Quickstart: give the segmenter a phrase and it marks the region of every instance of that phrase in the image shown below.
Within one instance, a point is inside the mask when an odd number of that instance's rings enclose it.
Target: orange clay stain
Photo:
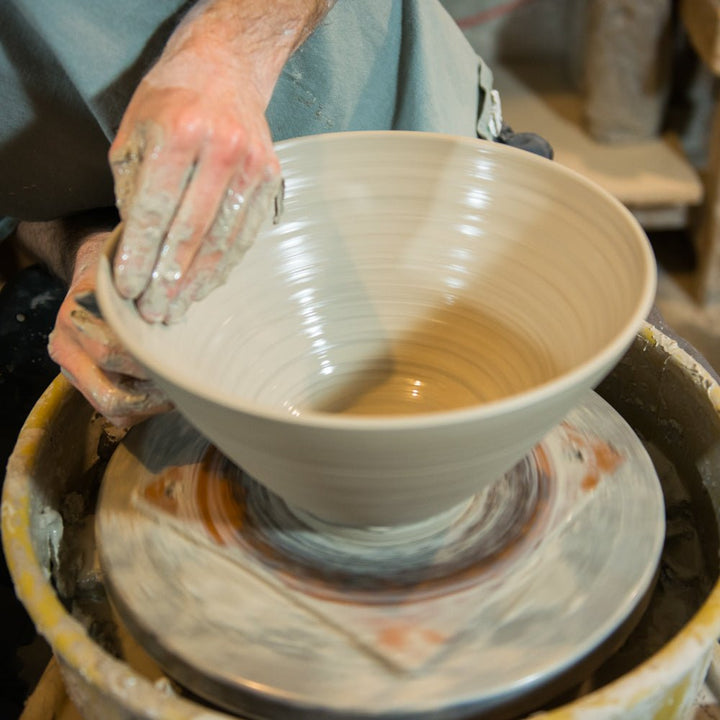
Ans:
[[[423,640],[428,643],[439,645],[443,644],[447,639],[445,635],[435,630],[427,628],[419,629],[412,625],[406,624],[396,624],[384,627],[378,634],[378,641],[381,646],[389,649],[398,650],[404,650],[410,645],[414,636],[418,636]]]
[[[549,460],[545,451],[541,445],[538,445],[534,448],[533,453],[538,472],[546,478],[552,477],[552,469]]]
[[[602,476],[612,474],[624,460],[623,456],[609,443],[597,437],[590,438],[580,433],[568,424],[563,423],[563,427],[570,442],[582,455],[587,465],[587,471],[581,483],[582,490],[591,491],[597,486]]]
[[[211,495],[224,507],[223,521],[237,529],[242,525],[244,518],[242,500],[238,500],[233,490],[233,478],[222,475],[222,471],[226,466],[216,448],[209,448],[196,470],[197,476],[195,491],[194,505],[205,530],[218,545],[226,545],[216,524],[217,519],[211,509],[210,504]],[[180,520],[194,520],[193,508],[188,506],[188,499],[181,501],[183,484],[192,484],[192,470],[187,467],[172,467],[165,470],[160,477],[148,484],[142,491],[143,498],[157,508]]]
[[[439,645],[445,643],[446,639],[445,635],[435,630],[429,629],[424,629],[421,633],[424,639],[429,643],[433,643]]]
[[[548,505],[546,483],[552,472],[551,463],[541,446],[536,446],[534,453],[543,488],[535,506],[505,545],[486,558],[454,573],[452,583],[445,587],[435,579],[420,579],[411,588],[401,584],[396,586],[390,581],[380,587],[369,590],[355,588],[344,574],[317,574],[313,568],[287,562],[286,557],[256,534],[243,535],[246,522],[244,489],[237,483],[237,476],[216,448],[210,446],[198,465],[168,468],[142,490],[142,496],[148,503],[178,520],[199,523],[209,538],[223,548],[235,537],[243,536],[243,542],[249,543],[267,565],[291,587],[319,598],[352,605],[395,592],[399,601],[409,602],[408,594],[421,599],[427,592],[442,595],[455,592],[483,575],[487,577],[502,571],[503,564],[522,549],[536,523],[544,521]],[[404,642],[406,633],[421,633],[425,642],[441,643],[446,640],[430,630],[417,630],[410,628],[389,627],[384,629],[380,641],[391,647]]]
[[[181,468],[173,467],[162,473],[160,477],[146,485],[142,491],[142,495],[150,504],[163,511],[174,516],[180,516],[180,508],[175,489],[178,483],[182,481],[182,477],[183,473]]]
[[[226,545],[216,524],[216,519],[210,507],[210,498],[212,493],[224,509],[223,521],[227,522],[232,528],[239,529],[244,521],[244,511],[233,492],[231,479],[218,474],[218,468],[224,464],[211,462],[213,453],[211,450],[205,457],[198,469],[198,475],[196,501],[202,522],[206,530],[218,545]]]

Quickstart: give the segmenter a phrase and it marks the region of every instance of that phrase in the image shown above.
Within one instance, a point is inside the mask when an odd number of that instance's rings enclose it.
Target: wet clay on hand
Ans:
[[[125,227],[114,261],[114,280],[121,295],[135,300],[141,316],[149,322],[170,322],[179,318],[191,302],[201,299],[224,280],[252,242],[262,221],[269,216],[282,191],[280,168],[264,114],[283,64],[333,4],[324,0],[285,0],[275,3],[271,14],[260,0],[217,0],[196,5],[171,37],[159,61],[140,83],[126,112],[110,152],[117,202]]]
[[[128,427],[152,415],[168,410],[172,407],[164,395],[149,379],[145,370],[125,349],[101,316],[94,299],[94,285],[98,259],[107,235],[106,233],[97,233],[90,236],[79,248],[69,291],[58,313],[55,327],[50,336],[48,349],[51,356],[61,367],[63,373],[86,398],[96,410],[118,427]]]

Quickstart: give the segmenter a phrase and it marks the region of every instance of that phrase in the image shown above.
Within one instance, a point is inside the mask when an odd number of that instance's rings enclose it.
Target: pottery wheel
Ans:
[[[652,464],[641,443],[618,413],[592,392],[532,452],[495,485],[448,512],[408,527],[355,529],[331,526],[287,505],[228,462],[175,412],[152,420],[135,429],[117,449],[107,469],[98,508],[97,527],[99,553],[109,593],[127,627],[174,680],[211,703],[253,717],[391,718],[454,717],[507,717],[548,699],[597,665],[622,642],[640,612],[655,577],[665,532],[662,492]]]

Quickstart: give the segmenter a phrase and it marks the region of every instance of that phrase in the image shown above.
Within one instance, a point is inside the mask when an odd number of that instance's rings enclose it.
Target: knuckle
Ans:
[[[48,353],[53,361],[60,364],[74,352],[77,347],[77,342],[75,338],[74,328],[70,323],[58,318],[55,327],[48,337],[47,347]]]
[[[169,122],[170,126],[172,143],[180,149],[185,150],[196,146],[207,138],[211,133],[211,126],[208,117],[193,106],[179,110]]]
[[[274,155],[265,166],[265,181],[273,186],[276,192],[281,191],[282,179],[281,168],[278,160]]]
[[[247,133],[243,127],[229,121],[222,121],[214,130],[212,139],[216,161],[220,165],[228,168],[233,167],[240,163],[246,155],[248,151],[248,137]]]
[[[56,331],[54,331],[49,334],[47,348],[50,358],[56,363],[60,365],[63,354],[62,346],[58,339],[58,335]]]
[[[245,163],[245,170],[248,176],[253,178],[262,177],[266,169],[269,165],[269,155],[264,145],[259,142],[252,142],[247,148]]]

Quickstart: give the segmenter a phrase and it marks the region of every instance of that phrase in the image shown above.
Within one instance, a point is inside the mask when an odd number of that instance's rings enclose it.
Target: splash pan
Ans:
[[[668,521],[659,577],[647,609],[624,645],[594,672],[581,673],[581,684],[553,700],[552,710],[540,701],[531,710],[533,719],[554,720],[588,716],[596,720],[646,720],[650,717],[683,720],[691,714],[720,630],[720,590],[718,586],[718,518],[720,514],[720,389],[715,379],[660,329],[646,325],[623,360],[598,389],[641,437],[650,452],[663,489]],[[60,376],[48,389],[29,416],[8,467],[3,494],[2,518],[3,546],[16,589],[38,629],[52,647],[74,704],[87,720],[104,720],[109,717],[161,718],[179,720],[202,715],[209,720],[229,720],[230,715],[187,694],[168,692],[168,682],[161,669],[146,656],[108,610],[102,577],[94,560],[93,524],[97,487],[114,444],[86,401]]]
[[[115,606],[138,640],[175,679],[195,693],[229,709],[254,716],[366,718],[377,717],[509,717],[568,686],[616,649],[636,620],[654,579],[665,532],[662,492],[652,462],[632,430],[607,403],[592,393],[522,461],[485,491],[430,520],[399,527],[357,529],[328,524],[291,507],[231,464],[177,414],[156,419],[135,430],[114,453],[103,483],[97,523],[100,558]]]

